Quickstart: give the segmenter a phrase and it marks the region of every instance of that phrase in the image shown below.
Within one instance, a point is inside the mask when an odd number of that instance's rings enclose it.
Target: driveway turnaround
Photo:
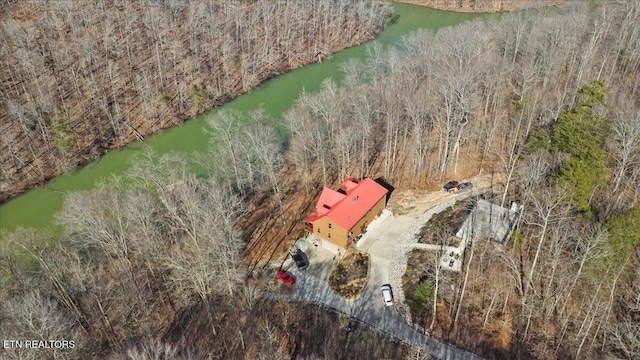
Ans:
[[[322,304],[356,320],[370,327],[378,330],[406,344],[416,347],[421,347],[430,354],[438,359],[465,360],[481,358],[471,353],[456,347],[443,341],[425,334],[408,325],[403,315],[397,309],[396,305],[388,307],[384,305],[380,289],[381,284],[388,282],[384,277],[388,272],[389,260],[376,263],[372,255],[372,266],[369,280],[365,289],[359,296],[353,299],[346,299],[336,294],[328,285],[328,278],[332,269],[337,265],[338,259],[333,259],[332,254],[320,249],[312,249],[311,264],[305,271],[291,270],[297,278],[296,284],[292,287],[290,295],[292,300]],[[402,288],[394,288],[394,295],[397,300],[397,294],[402,292]]]
[[[414,347],[421,347],[437,359],[457,360],[482,359],[476,355],[423,333],[407,323],[408,317],[408,310],[404,304],[401,278],[406,266],[406,251],[413,246],[402,246],[409,239],[413,239],[413,233],[407,234],[408,229],[418,230],[417,221],[425,221],[423,217],[416,219],[406,216],[395,217],[386,209],[381,217],[376,220],[377,224],[372,223],[367,233],[356,246],[359,250],[370,254],[371,263],[369,277],[366,287],[360,295],[352,299],[347,299],[340,296],[330,288],[328,281],[331,272],[337,265],[339,258],[323,248],[310,246],[307,251],[311,264],[305,271],[299,271],[293,265],[288,269],[296,275],[297,281],[290,291],[291,300],[322,304],[404,343]],[[380,289],[381,284],[391,283],[394,294],[395,304],[388,307],[384,305]]]
[[[297,277],[296,283],[291,289],[290,300],[321,304],[356,320],[387,335],[411,346],[422,348],[437,359],[455,360],[482,359],[479,356],[436,338],[429,336],[412,325],[409,310],[405,304],[402,286],[402,276],[406,270],[408,252],[416,246],[417,242],[415,235],[423,225],[434,215],[453,205],[457,201],[477,194],[493,185],[495,180],[486,175],[474,178],[475,190],[461,194],[431,193],[420,199],[415,199],[415,206],[404,215],[395,216],[388,210],[384,210],[382,214],[369,225],[366,233],[354,246],[360,251],[370,253],[370,271],[367,285],[360,295],[352,299],[342,298],[330,288],[328,280],[331,273],[340,260],[338,256],[320,247],[316,247],[307,243],[305,250],[310,259],[310,266],[305,270],[300,272],[290,260],[283,265]],[[381,284],[391,284],[394,296],[394,306],[384,306],[380,289]]]

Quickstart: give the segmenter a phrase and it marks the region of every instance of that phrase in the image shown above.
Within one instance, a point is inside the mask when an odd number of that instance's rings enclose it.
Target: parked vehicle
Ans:
[[[459,183],[456,181],[448,181],[444,186],[444,190],[448,192],[457,192]]]
[[[383,302],[385,306],[392,306],[393,304],[393,294],[392,289],[390,284],[385,284],[381,286],[381,291],[383,299]]]
[[[299,249],[298,249],[293,253],[291,254],[292,258],[294,261],[299,270],[303,270],[307,268],[309,264],[308,258],[306,254]]]
[[[294,276],[286,271],[282,270],[278,270],[277,275],[277,279],[284,283],[284,284],[291,285],[295,284],[296,280],[295,276]]]
[[[470,182],[463,182],[465,183],[460,183],[457,187],[458,191],[462,191],[469,190],[473,188],[473,184]]]

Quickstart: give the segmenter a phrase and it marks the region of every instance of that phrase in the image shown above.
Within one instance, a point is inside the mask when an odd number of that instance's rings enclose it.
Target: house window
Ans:
[[[331,238],[331,234],[329,232],[328,234],[328,238]]]
[[[329,230],[330,229],[332,228],[332,224],[330,222],[328,225]]]

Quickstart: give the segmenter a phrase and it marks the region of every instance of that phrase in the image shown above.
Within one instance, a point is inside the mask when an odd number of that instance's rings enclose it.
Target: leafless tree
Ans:
[[[640,118],[637,113],[631,114],[622,113],[612,127],[612,140],[609,145],[609,153],[613,164],[612,179],[613,185],[606,190],[605,200],[601,206],[603,209],[602,217],[607,217],[611,214],[638,203],[639,195],[634,186],[630,185],[636,183],[640,176],[640,141]]]
[[[474,101],[474,95],[473,80],[471,76],[468,72],[462,73],[457,69],[449,69],[449,76],[441,74],[446,77],[439,80],[441,80],[438,90],[441,101],[441,105],[437,110],[436,118],[438,123],[440,164],[439,171],[440,178],[444,177],[448,167],[449,161],[452,160],[454,165],[454,174],[457,170],[457,164],[460,148],[466,134],[465,127],[469,124],[475,106]]]
[[[613,352],[618,356],[632,358],[640,354],[640,324],[637,320],[637,315],[640,311],[640,284],[635,280],[640,274],[640,269],[636,267],[630,271],[628,283],[628,293],[619,300],[620,310],[617,314],[615,321],[609,323],[609,333],[612,339]],[[638,255],[638,249],[634,253]]]
[[[537,241],[535,247],[535,252],[528,267],[529,271],[526,277],[526,285],[529,287],[533,286],[533,280],[536,266],[549,231],[550,227],[562,221],[564,216],[568,214],[569,209],[562,195],[552,189],[542,189],[542,191],[532,198],[532,204],[531,217],[525,217],[525,222],[529,225],[535,226],[538,230]]]
[[[277,199],[283,222],[286,222],[285,217],[281,192],[280,187],[281,182],[278,178],[279,171],[282,167],[283,161],[281,154],[281,147],[273,127],[261,124],[265,120],[263,111],[253,112],[252,116],[257,123],[246,129],[245,134],[247,140],[250,153],[257,160],[258,166],[256,172],[260,174],[269,183],[272,190]]]
[[[175,244],[165,257],[165,263],[170,272],[169,279],[178,296],[188,303],[192,294],[197,296],[205,303],[213,335],[217,335],[213,297],[217,294],[233,295],[236,286],[244,277],[242,268],[238,258],[241,244],[239,235],[233,227],[241,210],[239,201],[235,197],[211,181],[203,182],[192,177],[172,185],[160,194],[165,216],[164,220],[169,227]]]
[[[117,355],[114,357],[119,360],[147,360],[151,359],[156,360],[168,360],[172,359],[183,360],[199,359],[200,357],[193,352],[188,350],[181,350],[178,346],[152,338],[150,339],[145,339],[127,349],[125,354]]]
[[[72,328],[74,321],[64,313],[55,300],[42,295],[38,290],[33,290],[13,299],[3,302],[0,310],[3,315],[3,326],[0,332],[4,339],[14,339],[22,341],[27,339],[37,341],[46,341],[48,346],[31,352],[25,352],[13,349],[4,353],[10,358],[22,358],[35,359],[45,355],[54,358],[60,358],[68,356],[67,352],[71,351],[68,346],[63,349],[61,342],[58,348],[54,345],[48,344],[49,341],[74,341],[74,348],[76,341],[80,347],[81,338],[76,335]]]
[[[209,125],[211,128],[212,142],[211,149],[216,152],[215,156],[209,156],[220,164],[217,168],[212,168],[212,173],[228,173],[224,170],[226,165],[231,167],[231,172],[228,176],[227,181],[236,185],[240,192],[244,192],[244,187],[247,182],[247,172],[241,167],[243,154],[245,150],[239,135],[240,129],[241,114],[237,112],[228,110],[221,110],[208,120]]]

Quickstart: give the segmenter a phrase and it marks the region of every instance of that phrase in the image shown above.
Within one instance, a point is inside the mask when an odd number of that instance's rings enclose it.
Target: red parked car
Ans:
[[[288,285],[292,285],[295,283],[296,279],[294,276],[286,271],[282,270],[278,270],[277,275],[277,279],[284,283]]]

